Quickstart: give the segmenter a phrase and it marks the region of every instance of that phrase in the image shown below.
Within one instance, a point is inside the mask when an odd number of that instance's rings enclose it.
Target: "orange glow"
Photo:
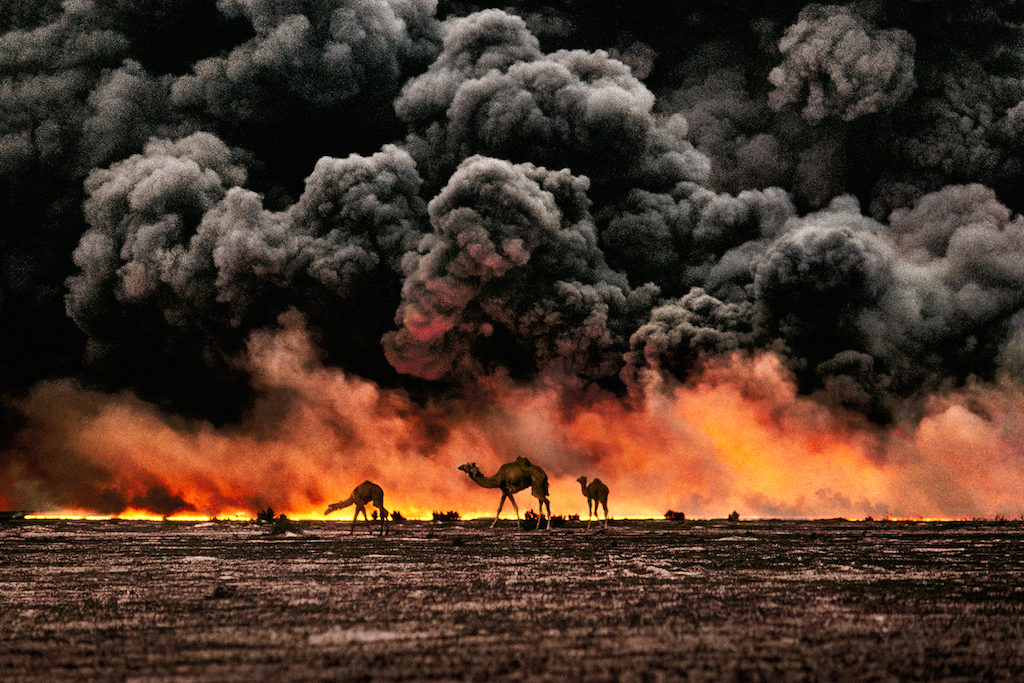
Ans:
[[[1020,515],[1024,510],[1024,396],[1010,384],[971,389],[935,401],[922,421],[884,430],[833,412],[800,395],[774,355],[725,358],[708,367],[698,382],[682,386],[651,384],[645,395],[626,399],[596,390],[578,391],[573,400],[554,379],[526,387],[492,377],[473,401],[418,405],[402,394],[321,366],[303,327],[293,319],[282,332],[256,334],[249,346],[250,369],[261,398],[243,424],[225,428],[173,418],[129,395],[113,396],[86,390],[67,380],[39,384],[22,406],[31,426],[15,445],[47,454],[48,480],[10,474],[1,498],[9,505],[60,516],[93,515],[86,492],[115,493],[132,506],[113,515],[121,518],[191,520],[251,518],[268,505],[294,519],[323,519],[327,503],[346,498],[354,486],[369,478],[385,488],[385,506],[411,519],[430,519],[432,511],[458,510],[464,519],[493,515],[501,494],[473,484],[457,467],[473,460],[486,475],[517,456],[525,456],[548,471],[553,513],[587,515],[577,476],[600,477],[610,488],[609,507],[612,518],[660,518],[669,509],[685,512],[688,518],[724,517],[736,509],[743,519],[773,517],[876,519],[947,519]],[[516,496],[521,513],[537,506],[527,490]],[[355,510],[349,507],[326,518],[349,521]],[[162,510],[142,509],[146,500],[164,501]],[[502,517],[515,516],[507,504]]]

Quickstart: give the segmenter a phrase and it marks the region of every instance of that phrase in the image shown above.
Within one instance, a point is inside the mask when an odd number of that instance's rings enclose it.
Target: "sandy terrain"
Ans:
[[[515,679],[520,680],[921,679],[1024,680],[1024,523],[715,522],[618,522],[606,534],[576,528],[517,533],[508,521],[493,533],[477,522],[440,526],[422,522],[397,525],[386,540],[369,536],[363,528],[351,537],[345,523],[302,523],[302,535],[270,536],[265,528],[241,523],[31,521],[0,526],[0,680],[106,679],[331,680]]]

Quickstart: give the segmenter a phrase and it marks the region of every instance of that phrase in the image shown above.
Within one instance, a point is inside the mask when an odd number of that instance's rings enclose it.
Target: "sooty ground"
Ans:
[[[911,523],[822,521],[690,522],[617,522],[605,533],[579,527],[518,533],[509,521],[490,532],[484,523],[394,525],[389,538],[370,537],[363,527],[350,537],[347,523],[301,522],[302,534],[269,535],[264,527],[234,522],[31,521],[0,527],[0,680],[134,679],[221,680],[847,680],[886,679],[1023,680],[1024,668],[1024,524],[1018,522]]]

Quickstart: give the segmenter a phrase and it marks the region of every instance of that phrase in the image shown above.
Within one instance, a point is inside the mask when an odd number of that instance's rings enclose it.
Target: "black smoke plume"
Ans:
[[[488,377],[551,381],[635,396],[667,379],[684,383],[717,357],[766,351],[779,357],[801,393],[840,413],[879,424],[919,417],[934,395],[1024,375],[1024,10],[1016,2],[913,0],[897,3],[652,2],[643,12],[621,1],[542,0],[498,5],[440,0],[73,0],[42,2],[12,1],[0,22],[0,448],[25,426],[19,400],[42,380],[70,378],[96,391],[128,391],[174,415],[235,424],[254,403],[245,344],[290,311],[301,313],[327,364],[382,386],[404,389],[422,403],[469,395]],[[154,487],[146,496],[172,507],[173,494]],[[11,475],[15,464],[0,464],[0,481]]]

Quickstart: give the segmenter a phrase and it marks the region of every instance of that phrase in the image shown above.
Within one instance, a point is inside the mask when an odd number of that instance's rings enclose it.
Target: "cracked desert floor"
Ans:
[[[347,523],[301,522],[302,534],[270,535],[265,528],[241,522],[134,522],[116,521],[27,521],[0,527],[0,680],[868,680],[1023,680],[1024,669],[1024,522],[913,523],[821,521],[614,522],[606,533],[572,526],[551,531],[517,532],[512,521],[491,532],[483,522],[397,524],[388,538],[371,537],[364,526],[349,536]]]

